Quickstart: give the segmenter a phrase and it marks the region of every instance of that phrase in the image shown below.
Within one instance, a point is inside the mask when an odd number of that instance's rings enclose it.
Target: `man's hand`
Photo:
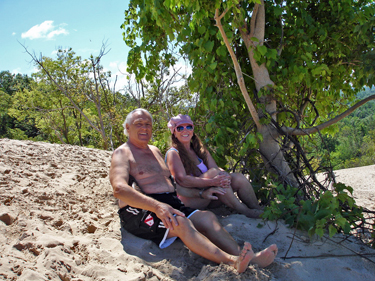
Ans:
[[[226,191],[224,188],[220,187],[210,187],[202,192],[202,196],[204,199],[217,200],[218,200],[217,194],[222,195],[223,195],[227,192]]]
[[[166,228],[169,228],[173,230],[173,225],[178,226],[178,224],[177,220],[175,216],[185,216],[185,214],[167,204],[160,202],[157,207],[155,213],[158,217],[163,223]]]

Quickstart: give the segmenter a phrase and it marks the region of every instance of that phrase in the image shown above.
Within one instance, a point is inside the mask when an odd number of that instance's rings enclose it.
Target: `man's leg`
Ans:
[[[232,266],[240,272],[245,271],[249,263],[257,264],[261,267],[265,267],[272,263],[276,256],[278,250],[276,245],[274,244],[254,255],[251,245],[247,242],[244,243],[244,246],[241,251],[237,243],[233,238],[222,226],[218,221],[216,216],[212,212],[206,211],[198,211],[192,215],[189,219],[182,217],[177,217],[179,225],[169,232],[168,237],[178,236],[189,249],[195,253],[209,260],[219,263],[223,262],[224,263]]]
[[[252,246],[246,241],[244,248],[240,252],[240,247],[234,239],[224,228],[217,219],[216,215],[209,211],[200,211],[193,214],[190,218],[196,229],[204,235],[217,246],[221,249],[228,253],[235,255],[243,255],[245,249]],[[272,245],[265,249],[255,254],[254,258],[252,258],[251,263],[259,265],[261,267],[265,267],[271,264],[274,260],[277,254],[278,250],[276,243]]]
[[[213,243],[204,235],[197,230],[194,226],[192,221],[184,217],[178,216],[176,218],[179,225],[170,230],[168,237],[179,237],[188,248],[193,252],[207,259],[219,264],[224,263],[234,267],[239,273],[244,272],[247,268],[250,262],[254,256],[250,243],[246,242],[241,252],[237,244],[233,239],[232,243],[234,242],[238,250],[236,252],[239,254],[233,255],[228,253],[224,251],[217,246]],[[196,212],[193,216],[198,213],[200,212]]]
[[[240,247],[234,239],[224,228],[220,223],[217,218],[215,214],[209,211],[198,211],[191,216],[190,219],[197,230],[205,236],[213,243],[221,249],[226,252],[233,255],[239,255],[240,251]]]

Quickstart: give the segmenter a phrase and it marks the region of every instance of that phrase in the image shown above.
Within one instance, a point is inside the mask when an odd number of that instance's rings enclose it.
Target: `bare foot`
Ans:
[[[278,249],[276,244],[272,244],[272,245],[265,249],[260,252],[256,253],[254,257],[251,261],[252,264],[256,264],[260,267],[266,267],[272,263],[277,255]]]
[[[237,270],[240,273],[244,272],[247,268],[250,262],[254,257],[254,252],[253,252],[251,244],[245,241],[243,249],[241,251],[240,255],[238,256],[236,261],[234,262],[234,266]]]
[[[265,212],[261,209],[249,209],[247,213],[245,215],[250,218],[259,218],[261,217],[259,216]]]

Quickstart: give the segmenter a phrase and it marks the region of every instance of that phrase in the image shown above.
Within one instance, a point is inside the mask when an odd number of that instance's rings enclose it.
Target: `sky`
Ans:
[[[113,75],[119,74],[116,89],[121,88],[121,84],[125,84],[125,77],[122,73],[126,71],[126,61],[129,48],[124,44],[121,25],[124,21],[124,11],[128,8],[129,0],[66,0],[62,1],[52,0],[0,0],[0,71],[9,71],[14,74],[18,73],[30,75],[37,70],[31,60],[30,55],[25,52],[24,45],[30,53],[35,53],[39,58],[39,54],[55,59],[57,49],[63,49],[72,48],[75,53],[85,59],[93,55],[98,55],[103,42],[106,42],[108,53],[102,59],[102,64],[105,70],[110,70]]]

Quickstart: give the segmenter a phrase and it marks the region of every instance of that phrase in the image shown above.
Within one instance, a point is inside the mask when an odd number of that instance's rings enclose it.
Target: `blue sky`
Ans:
[[[71,47],[81,58],[89,58],[90,54],[97,55],[103,42],[107,42],[107,50],[111,49],[108,54],[103,57],[102,64],[106,70],[111,70],[113,74],[120,74],[118,70],[125,72],[128,49],[122,38],[123,31],[120,27],[124,20],[124,12],[128,6],[128,0],[74,0],[66,0],[62,1],[52,0],[0,0],[0,71],[8,70],[13,73],[18,73],[30,75],[35,71],[35,66],[30,62],[31,58],[20,44],[25,45],[30,52],[53,58],[56,58],[55,53],[58,48],[65,49]]]

